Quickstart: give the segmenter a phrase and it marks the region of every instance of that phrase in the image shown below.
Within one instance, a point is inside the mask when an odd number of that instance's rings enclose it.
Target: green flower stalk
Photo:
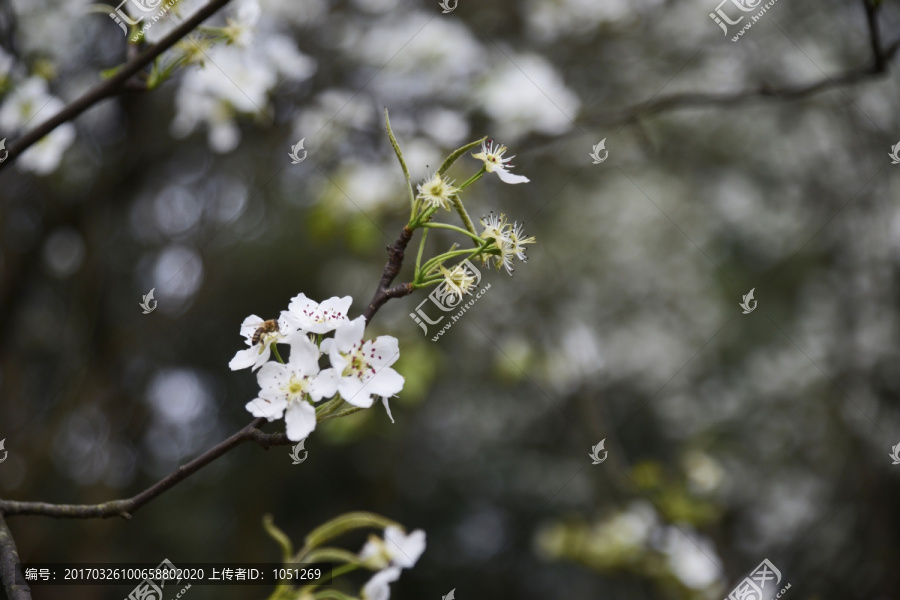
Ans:
[[[330,563],[333,567],[331,572],[332,588],[325,590],[318,589],[322,584],[319,580],[297,585],[287,577],[279,582],[268,600],[309,600],[329,598],[340,600],[387,600],[390,596],[390,583],[398,579],[402,570],[412,568],[425,550],[425,533],[420,529],[407,534],[401,525],[377,514],[365,512],[353,512],[341,515],[321,525],[307,535],[302,549],[297,554],[292,554],[292,544],[288,536],[274,525],[271,516],[266,516],[263,523],[265,530],[281,548],[285,575],[292,573],[295,569],[313,564]],[[345,534],[360,529],[382,529],[382,536],[372,534],[358,554],[338,547],[322,545]],[[354,596],[344,590],[350,585],[344,577],[361,569],[375,572]]]

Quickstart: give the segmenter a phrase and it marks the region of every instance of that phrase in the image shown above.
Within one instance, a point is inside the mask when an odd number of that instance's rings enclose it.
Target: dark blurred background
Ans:
[[[394,598],[494,598],[721,599],[765,557],[778,567],[794,598],[899,598],[900,468],[887,456],[900,439],[898,325],[900,247],[899,170],[886,155],[900,138],[896,75],[890,72],[796,98],[699,105],[620,118],[644,102],[680,93],[775,89],[812,83],[871,64],[872,52],[862,1],[779,1],[735,43],[708,18],[717,0],[547,0],[471,2],[443,15],[436,0],[260,0],[261,17],[248,47],[224,46],[150,93],[133,92],[98,105],[0,177],[0,434],[10,455],[0,466],[0,496],[9,499],[90,504],[133,495],[252,420],[243,407],[258,391],[253,373],[229,371],[228,361],[243,344],[239,323],[251,313],[272,319],[300,291],[314,299],[353,295],[352,317],[360,314],[378,283],[386,252],[408,215],[403,178],[384,131],[381,112],[386,106],[415,180],[420,181],[454,148],[486,134],[508,145],[529,184],[510,186],[489,175],[464,197],[473,216],[503,211],[539,240],[514,275],[483,270],[492,289],[435,343],[409,317],[426,293],[389,302],[367,332],[398,337],[405,385],[389,420],[381,406],[320,425],[306,443],[309,459],[293,467],[288,449],[243,445],[140,510],[132,520],[60,520],[34,515],[7,518],[24,561],[139,562],[278,561],[278,548],[260,526],[266,512],[298,545],[309,529],[347,510],[371,510],[427,532],[427,551],[391,590]],[[0,138],[50,117],[48,94],[69,103],[125,58],[124,36],[108,17],[72,0],[0,0]],[[125,598],[129,587],[33,588],[33,598]],[[189,598],[266,598],[272,590],[249,587],[194,588]],[[880,15],[885,44],[892,43],[900,18],[897,2],[885,0]],[[461,182],[479,167],[467,156],[450,173]],[[145,316],[137,303],[153,287],[159,308]],[[287,153],[302,137],[309,157],[293,166]],[[589,451],[604,438],[609,460],[592,466]],[[753,288],[759,308],[746,316],[737,304]],[[588,153],[603,138],[610,158],[594,165]],[[44,95],[21,92],[38,80],[50,81]],[[434,235],[427,250],[433,254],[454,238]],[[358,534],[343,545],[356,552],[365,540]]]

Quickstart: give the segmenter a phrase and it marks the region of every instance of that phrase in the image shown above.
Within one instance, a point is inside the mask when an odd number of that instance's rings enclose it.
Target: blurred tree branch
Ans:
[[[106,518],[118,516],[129,519],[133,513],[182,481],[244,442],[255,442],[266,448],[292,444],[284,433],[266,433],[258,429],[266,420],[259,417],[231,436],[132,497],[91,505],[61,504],[0,500],[0,570],[6,591],[11,600],[27,599],[31,597],[28,587],[15,584],[15,565],[19,558],[13,538],[4,517],[15,515],[41,515],[62,518]],[[863,0],[872,54],[870,63],[834,77],[827,76],[813,83],[775,88],[764,86],[755,90],[745,90],[727,93],[682,93],[647,101],[610,115],[596,118],[592,122],[636,122],[642,116],[694,106],[730,106],[762,99],[794,100],[882,76],[886,73],[900,46],[900,40],[884,47],[879,28],[880,3],[871,0]],[[135,87],[131,78],[231,0],[211,0],[206,6],[160,41],[133,57],[111,78],[100,83],[52,117],[26,133],[9,146],[9,157],[13,159],[60,125],[75,118],[99,102]],[[390,286],[400,271],[412,231],[406,226],[394,244],[388,247],[388,259],[375,293],[364,314],[367,323],[388,300],[410,294],[413,290],[410,284]],[[1,169],[13,160],[0,164]]]
[[[122,66],[115,75],[93,87],[79,98],[69,104],[58,113],[32,129],[10,144],[8,148],[8,159],[0,164],[0,171],[10,165],[18,156],[61,124],[71,121],[85,111],[101,101],[119,94],[128,89],[143,89],[130,81],[133,76],[147,66],[160,55],[185,37],[202,22],[230,2],[232,0],[211,0],[207,5],[181,24],[156,44],[150,46]]]
[[[831,77],[827,76],[812,83],[792,86],[774,87],[764,85],[754,90],[743,90],[725,93],[706,93],[698,92],[674,94],[628,107],[623,110],[589,119],[589,123],[598,124],[635,123],[642,117],[666,111],[699,106],[730,106],[762,100],[795,100],[814,95],[830,89],[835,89],[870,79],[874,79],[885,75],[900,46],[900,38],[887,47],[882,46],[878,17],[881,4],[876,4],[871,0],[861,0],[864,7],[872,52],[872,58],[870,64],[852,69],[840,75]]]
[[[114,500],[99,504],[89,505],[76,505],[0,500],[0,514],[10,516],[20,514],[40,515],[67,518],[105,518],[117,516],[130,519],[134,512],[178,483],[244,442],[255,441],[267,449],[272,446],[291,444],[285,434],[266,434],[257,428],[266,421],[262,418],[257,418],[242,429],[188,463],[179,467],[156,483],[133,497],[126,499]]]

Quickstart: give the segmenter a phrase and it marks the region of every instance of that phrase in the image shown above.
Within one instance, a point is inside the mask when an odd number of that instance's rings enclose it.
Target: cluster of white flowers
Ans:
[[[190,62],[198,64],[199,68],[191,68],[185,73],[175,98],[176,114],[170,129],[173,135],[180,138],[189,135],[202,123],[208,127],[208,143],[215,152],[225,153],[234,150],[240,143],[240,131],[235,120],[238,115],[256,116],[269,114],[269,95],[282,80],[302,81],[312,76],[316,70],[316,60],[299,52],[293,38],[275,31],[267,30],[255,40],[257,31],[260,27],[260,8],[257,0],[241,0],[235,4],[226,20],[222,33],[228,43],[214,45],[207,41],[190,37],[179,44],[178,50],[184,52]],[[183,15],[192,12],[194,0],[183,0],[180,4]]]
[[[12,133],[34,127],[63,109],[64,103],[58,98],[49,93],[47,81],[39,76],[33,76],[24,80],[13,83],[11,92],[0,105],[0,131]],[[75,139],[75,127],[70,123],[64,123],[33,145],[19,157],[17,163],[20,168],[42,175],[50,173],[57,168],[65,152]]]
[[[259,369],[257,376],[260,389],[258,397],[246,404],[246,408],[252,415],[273,421],[284,416],[288,438],[293,441],[303,440],[314,430],[317,422],[315,404],[324,399],[339,396],[345,403],[361,408],[369,408],[374,402],[374,397],[380,397],[393,422],[387,398],[398,393],[404,385],[404,378],[390,367],[399,357],[398,340],[391,336],[381,336],[374,340],[364,340],[365,320],[362,316],[350,321],[347,316],[352,297],[333,297],[319,304],[301,293],[291,300],[287,311],[283,311],[277,320],[265,321],[254,314],[246,318],[240,328],[249,348],[237,352],[229,364],[232,370],[247,368]],[[286,363],[281,362],[277,344],[289,346],[290,354]],[[320,369],[320,358],[327,354],[330,368]],[[273,353],[280,360],[276,362],[268,360]],[[332,332],[335,336],[323,339],[323,335]]]
[[[523,262],[527,260],[525,244],[534,244],[537,240],[533,237],[526,237],[523,230],[523,225],[517,222],[511,224],[507,222],[505,214],[502,213],[498,216],[491,212],[487,217],[481,217],[481,223],[484,228],[481,234],[482,239],[493,239],[499,253],[490,257],[497,269],[505,268],[509,275],[513,275],[513,260],[517,259]]]
[[[407,535],[399,527],[389,526],[384,530],[384,540],[372,535],[361,551],[359,557],[363,564],[379,571],[362,588],[362,600],[388,600],[390,596],[389,584],[397,580],[402,570],[412,568],[425,550],[425,531],[417,530]]]
[[[480,279],[480,274],[468,262],[468,258],[480,258],[483,263],[492,262],[499,271],[502,267],[512,276],[514,260],[526,261],[526,245],[536,243],[536,239],[525,235],[522,224],[516,222],[508,223],[504,214],[481,217],[483,231],[478,235],[459,197],[466,188],[487,173],[495,173],[503,183],[516,184],[530,182],[526,176],[510,173],[512,157],[504,157],[508,147],[490,140],[483,140],[481,144],[481,151],[471,156],[484,164],[481,170],[457,188],[452,181],[444,179],[441,172],[437,172],[418,185],[418,192],[415,198],[414,214],[428,227],[441,227],[459,230],[474,239],[480,246],[464,261],[450,268],[445,267],[439,257],[429,264],[425,277],[432,277],[431,282],[441,281],[440,295],[454,298],[461,303],[463,295],[471,294]],[[435,211],[442,207],[449,212],[452,206],[457,210],[468,232],[447,225],[431,224]],[[455,246],[444,255],[448,258],[460,256]]]

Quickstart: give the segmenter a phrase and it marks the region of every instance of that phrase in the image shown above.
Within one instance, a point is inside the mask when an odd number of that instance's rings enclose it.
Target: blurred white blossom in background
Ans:
[[[0,106],[0,131],[9,132],[18,132],[32,128],[63,109],[64,103],[58,98],[49,93],[47,81],[36,75],[14,86],[12,90]],[[50,173],[58,167],[66,151],[75,139],[75,127],[70,123],[64,123],[29,148],[18,158],[17,163],[20,168],[42,175]]]

